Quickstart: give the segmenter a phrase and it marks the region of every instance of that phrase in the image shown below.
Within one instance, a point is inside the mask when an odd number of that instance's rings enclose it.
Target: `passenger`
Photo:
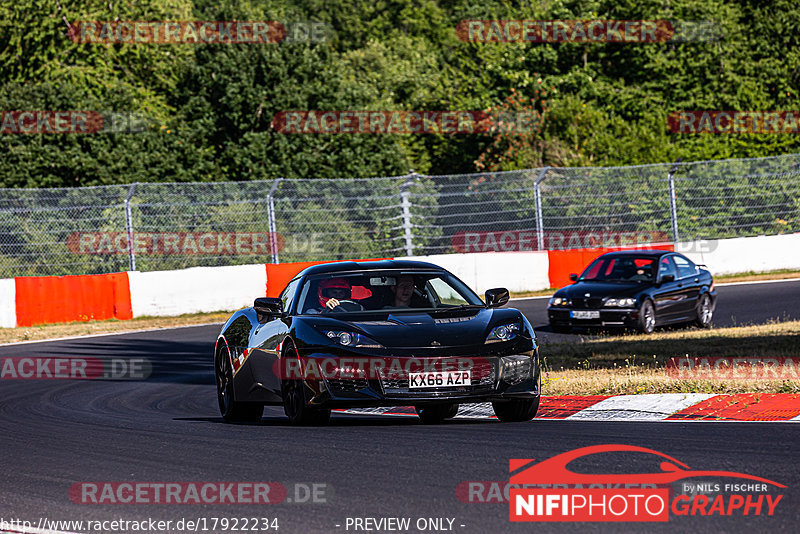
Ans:
[[[411,307],[411,300],[414,293],[415,285],[413,276],[409,275],[402,275],[398,277],[395,285],[391,287],[394,298],[393,307]]]

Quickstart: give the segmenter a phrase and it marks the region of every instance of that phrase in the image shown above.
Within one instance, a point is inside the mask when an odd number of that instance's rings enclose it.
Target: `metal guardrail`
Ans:
[[[402,176],[361,179],[281,179],[247,182],[181,183],[142,183],[97,187],[49,189],[0,189],[0,277],[96,273],[134,270],[146,271],[217,265],[513,250],[538,250],[661,241],[707,239],[800,232],[800,154],[766,158],[671,163],[620,167],[564,168],[551,167],[494,173],[429,176],[413,173]]]

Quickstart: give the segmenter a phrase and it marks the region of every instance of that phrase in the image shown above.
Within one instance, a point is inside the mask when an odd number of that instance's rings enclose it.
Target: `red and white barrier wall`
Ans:
[[[694,262],[707,265],[713,274],[732,274],[750,272],[761,272],[780,269],[800,269],[800,233],[789,234],[690,242],[677,244],[675,249],[688,257]]]
[[[252,265],[209,267],[197,267],[179,270],[129,273],[132,317],[151,316],[174,316],[183,314],[233,310],[252,305],[254,297],[265,296],[267,285],[267,274],[264,264]]]
[[[50,277],[21,277],[0,280],[0,327],[29,326],[40,324],[111,319],[123,320],[143,316],[166,316],[237,309],[252,305],[253,299],[260,296],[277,296],[291,278],[302,269],[320,261],[274,265],[267,264],[215,267],[199,267],[170,271],[117,273],[97,275]],[[536,290],[568,285],[570,273],[579,273],[596,257],[613,249],[581,249],[540,252],[493,252],[410,257],[440,265],[455,274],[479,294],[492,287],[506,287],[512,291]],[[783,269],[800,269],[800,233],[675,244],[674,249],[685,254],[696,262],[707,265],[714,274],[722,274]],[[654,247],[673,250],[673,245],[667,244]]]

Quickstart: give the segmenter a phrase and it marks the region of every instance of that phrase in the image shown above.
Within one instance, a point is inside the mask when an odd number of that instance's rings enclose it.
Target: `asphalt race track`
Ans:
[[[760,283],[742,283],[717,286],[717,302],[713,323],[715,327],[726,327],[756,324],[763,324],[772,320],[800,320],[800,280]],[[544,297],[514,300],[509,306],[514,306],[523,312],[537,331],[545,338],[553,337],[561,341],[569,337],[552,333],[549,327],[546,310],[548,298]]]
[[[796,532],[800,513],[800,469],[796,468],[800,423],[777,423],[534,421],[530,423],[504,424],[489,420],[459,420],[436,426],[423,426],[413,417],[335,415],[327,428],[291,428],[279,409],[268,408],[260,425],[225,425],[218,416],[210,357],[218,326],[203,326],[131,334],[5,346],[0,347],[0,357],[41,356],[95,357],[103,360],[144,358],[152,363],[152,375],[146,380],[0,380],[0,504],[0,519],[48,520],[181,519],[251,517],[279,518],[279,533],[358,532],[345,528],[347,517],[400,518],[453,518],[453,531],[466,533],[556,531],[576,530],[575,523],[510,524],[507,504],[462,502],[455,493],[460,482],[508,480],[509,458],[545,459],[578,447],[612,443],[644,446],[670,455],[696,469],[737,471],[771,479],[787,486],[773,516],[671,516],[669,523],[591,523],[578,526],[586,531],[689,532]],[[74,483],[89,482],[280,482],[288,489],[287,501],[266,505],[214,504],[76,504],[68,492]],[[720,287],[716,325],[762,322],[777,317],[800,318],[800,281]],[[653,472],[652,459],[613,456],[605,465],[585,465],[590,472]],[[543,325],[545,299],[515,301],[537,327]],[[319,484],[318,502],[302,502],[312,484]]]

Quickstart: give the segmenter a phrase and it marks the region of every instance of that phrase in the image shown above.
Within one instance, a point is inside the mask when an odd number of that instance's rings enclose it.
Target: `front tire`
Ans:
[[[494,412],[500,422],[526,422],[532,420],[538,411],[540,400],[540,395],[532,399],[518,399],[507,401],[492,402]]]
[[[459,405],[457,404],[438,404],[436,405],[432,405],[416,407],[414,408],[423,424],[438,424],[442,422],[446,419],[452,418],[456,416],[458,411]]]
[[[703,294],[700,298],[697,309],[697,318],[695,322],[696,325],[701,328],[710,328],[713,317],[713,305],[710,296],[707,294]]]
[[[650,334],[654,331],[656,323],[656,315],[654,307],[650,300],[645,300],[639,310],[639,316],[637,326],[638,331],[645,334]]]
[[[217,388],[217,396],[219,408],[224,421],[229,423],[238,422],[259,422],[263,414],[263,405],[258,403],[246,403],[235,400],[235,393],[233,385],[233,371],[227,350],[220,348],[215,358],[215,373]]]
[[[310,406],[307,400],[306,387],[302,380],[285,380],[282,386],[282,394],[284,405],[284,411],[290,422],[294,426],[320,426],[328,423],[331,415],[331,410],[317,407]]]

